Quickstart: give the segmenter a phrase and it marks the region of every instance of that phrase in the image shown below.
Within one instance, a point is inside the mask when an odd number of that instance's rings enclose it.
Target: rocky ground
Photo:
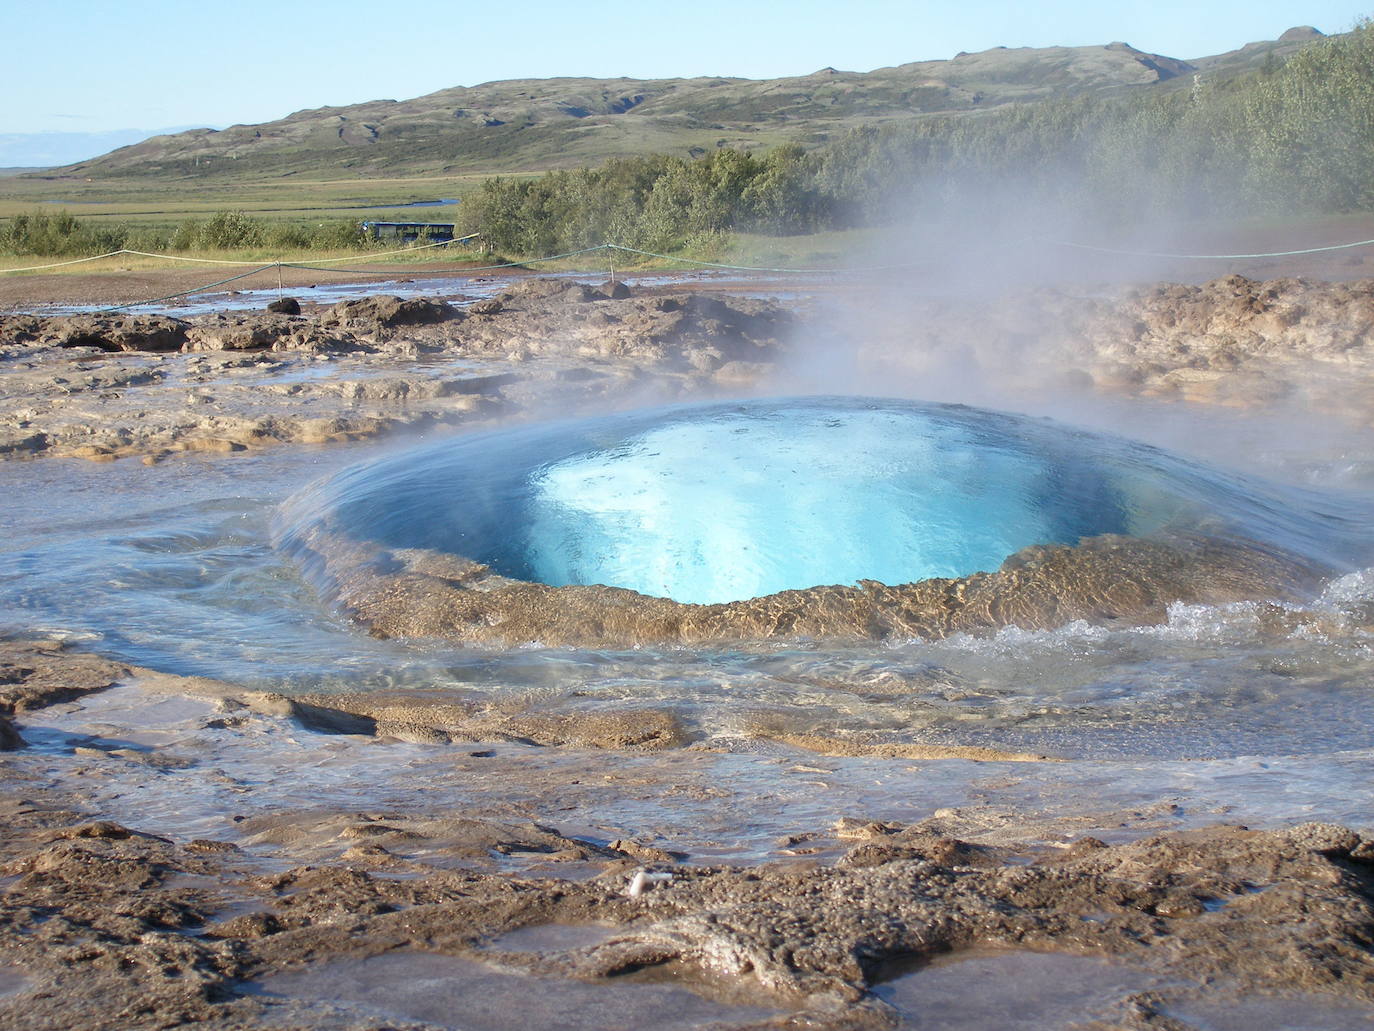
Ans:
[[[922,1025],[885,986],[918,976],[937,961],[1034,954],[1095,957],[1124,982],[1075,1027],[1181,1031],[1197,1026],[1172,1015],[1204,1000],[1224,1008],[1259,995],[1337,1020],[1368,1021],[1374,1011],[1374,841],[1334,824],[1307,824],[1265,833],[1235,826],[1151,835],[1111,846],[1079,830],[1047,840],[1045,827],[980,834],[953,809],[911,825],[866,820],[861,813],[778,843],[793,859],[723,867],[638,839],[599,842],[555,829],[556,810],[524,821],[428,809],[422,799],[391,810],[254,813],[251,801],[213,837],[114,822],[93,808],[77,782],[106,780],[117,766],[124,785],[149,784],[199,762],[178,749],[119,748],[94,739],[65,758],[48,743],[27,762],[21,750],[0,759],[7,788],[0,811],[0,1024],[15,1028],[330,1027],[367,1029],[507,1026],[515,1019],[561,1026],[687,1026],[729,1028],[886,1028]],[[41,736],[44,711],[130,688],[136,670],[38,640],[6,642],[0,650],[0,705],[7,748]],[[527,1000],[485,1024],[475,1001],[471,1022],[425,1018],[423,1000],[406,999],[408,978],[459,988],[494,970],[514,979]],[[616,992],[689,988],[716,1009],[693,1023],[674,1024],[662,1013],[563,1013],[581,984],[604,986],[610,1006],[632,1005]],[[200,720],[206,728],[254,718],[254,708],[222,691]],[[166,683],[161,692],[213,698],[213,685]],[[392,987],[360,996],[369,976]],[[635,744],[603,738],[601,746],[634,750]]]
[[[691,295],[619,296],[562,281],[530,280],[494,298],[459,309],[442,302],[374,296],[303,315],[280,312],[215,314],[188,319],[137,315],[12,316],[0,321],[0,405],[6,414],[0,433],[0,453],[104,459],[138,455],[152,462],[178,452],[230,452],[285,443],[317,444],[366,438],[397,430],[473,424],[526,413],[749,388],[776,357],[793,321],[788,312],[768,302]]]
[[[580,984],[608,993],[688,987],[718,1008],[676,1026],[832,1029],[922,1026],[895,987],[954,958],[1035,954],[1104,960],[1136,979],[1078,1022],[1097,1031],[1221,1027],[1258,997],[1334,1028],[1374,1023],[1374,839],[1329,823],[1253,832],[1237,825],[1150,834],[1138,815],[1101,813],[1094,826],[1131,828],[1110,845],[1083,828],[1016,814],[993,832],[952,810],[909,824],[875,821],[858,806],[840,823],[796,829],[765,863],[720,865],[659,840],[601,839],[565,827],[542,767],[508,763],[499,748],[555,748],[609,779],[632,755],[684,752],[685,737],[667,712],[561,717],[415,706],[413,699],[265,697],[215,683],[162,678],[162,690],[205,707],[180,748],[140,745],[123,725],[82,736],[60,729],[91,700],[130,691],[156,675],[42,640],[9,640],[0,651],[0,1023],[17,1028],[410,1028],[510,1026],[510,1013],[484,1024],[474,977],[516,977],[517,1021],[535,1026],[650,1026],[625,995],[576,996]],[[862,374],[899,387],[959,367],[1016,383],[1215,405],[1267,406],[1294,401],[1368,427],[1374,386],[1374,283],[1256,282],[1230,276],[1203,286],[1161,286],[1091,297],[1044,290],[998,304],[922,300],[880,305],[862,288],[835,298],[804,321],[776,302],[670,291],[629,294],[533,279],[467,308],[379,296],[320,309],[191,317],[7,316],[0,325],[0,450],[8,457],[173,460],[180,454],[339,441],[436,426],[467,426],[646,401],[762,391],[791,381],[821,348],[847,346]],[[205,837],[159,816],[156,801],[174,773],[195,766],[195,734],[230,733],[261,724],[281,733],[441,745],[462,777],[496,776],[538,800],[520,811],[452,811],[416,793],[402,805],[257,812],[251,783],[231,784],[241,810]],[[425,612],[369,581],[351,598],[383,632],[409,633]],[[441,1019],[400,988],[436,976],[472,995],[470,1011]],[[1041,554],[1005,571],[1037,599],[1052,594],[1058,554]],[[990,605],[968,584],[949,590],[939,611],[975,621]],[[753,634],[780,613],[755,607],[737,616]],[[451,572],[415,568],[451,592],[472,586]],[[370,977],[380,978],[382,1001],[348,995]],[[965,759],[1037,762],[1040,756],[955,753]],[[901,613],[904,602],[866,588],[873,606]],[[1108,585],[1073,604],[1117,605]],[[658,788],[711,797],[709,785],[667,784]],[[1197,598],[1227,586],[1209,575],[1195,583]],[[207,785],[227,778],[206,762]],[[653,616],[681,628],[681,612]]]
[[[162,459],[179,451],[229,452],[284,443],[325,443],[393,432],[692,397],[727,396],[793,388],[867,391],[942,399],[954,381],[999,384],[1011,393],[1101,394],[1244,408],[1298,406],[1368,428],[1374,395],[1374,281],[1328,283],[1297,279],[1259,282],[1232,275],[1200,286],[1163,285],[1088,295],[1049,288],[978,299],[908,295],[898,283],[857,283],[817,300],[808,319],[767,301],[662,290],[614,293],[557,280],[523,279],[494,299],[461,306],[381,295],[298,312],[235,312],[188,317],[117,315],[50,316],[14,315],[0,318],[0,455]]]
[[[822,321],[804,358],[815,365],[846,341],[855,341],[855,363],[846,371],[865,384],[887,383],[890,389],[940,391],[956,382],[996,384],[1009,394],[1106,395],[1251,409],[1289,405],[1341,418],[1350,424],[1369,428],[1374,407],[1374,279],[1335,283],[1298,278],[1258,281],[1231,274],[1201,285],[1169,284],[1107,289],[1094,293],[1058,288],[1013,291],[986,296],[905,297],[880,306],[835,301],[831,318]]]

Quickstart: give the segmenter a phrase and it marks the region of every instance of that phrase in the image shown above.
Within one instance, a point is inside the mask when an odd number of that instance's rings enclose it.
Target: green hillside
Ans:
[[[807,76],[770,80],[728,78],[512,80],[444,90],[420,98],[300,111],[275,122],[161,136],[46,175],[99,180],[136,178],[228,182],[300,175],[330,179],[524,172],[598,164],[606,159],[657,153],[688,157],[724,148],[755,150],[790,141],[816,147],[858,126],[905,121],[933,115],[974,114],[1012,104],[1191,83],[1193,74],[1228,75],[1255,65],[1271,54],[1286,54],[1320,33],[1295,29],[1278,42],[1255,44],[1227,55],[1186,61],[1141,52],[1122,42],[1093,47],[1001,48],[862,73],[823,69]]]

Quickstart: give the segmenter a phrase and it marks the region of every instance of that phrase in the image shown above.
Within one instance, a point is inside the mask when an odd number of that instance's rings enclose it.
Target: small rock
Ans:
[[[1156,915],[1169,919],[1189,918],[1198,916],[1205,912],[1205,907],[1201,901],[1194,896],[1186,895],[1172,895],[1164,898],[1154,905],[1154,911]]]
[[[302,311],[298,300],[292,297],[283,297],[269,303],[266,308],[268,312],[293,316],[298,316]]]
[[[4,717],[0,717],[0,751],[13,751],[25,747],[26,743],[11,722]]]
[[[609,844],[609,848],[613,850],[647,863],[671,863],[679,861],[686,857],[684,853],[674,852],[627,839],[616,839]]]
[[[241,851],[236,844],[210,839],[197,838],[192,840],[185,846],[188,851],[213,854],[220,854],[231,853]]]

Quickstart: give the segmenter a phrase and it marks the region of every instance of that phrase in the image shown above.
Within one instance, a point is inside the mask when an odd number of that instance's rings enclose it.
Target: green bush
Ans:
[[[1350,33],[1308,45],[1284,62],[1272,57],[1253,73],[1215,83],[1200,77],[1186,89],[1005,106],[988,112],[923,118],[879,128],[861,127],[810,153],[788,145],[765,156],[724,148],[694,160],[662,155],[611,161],[596,169],[551,172],[536,179],[491,179],[462,208],[466,228],[502,251],[530,257],[610,243],[676,254],[731,229],[779,235],[887,224],[912,215],[935,225],[997,210],[1074,218],[1105,226],[1138,224],[1141,218],[1344,211],[1374,208],[1374,25],[1366,21]]]
[[[18,215],[0,224],[0,252],[12,255],[34,255],[64,257],[81,257],[116,251],[125,247],[129,234],[128,225],[84,222],[65,211]]]
[[[267,234],[262,223],[239,211],[220,211],[199,227],[196,236],[196,247],[208,250],[221,249],[225,250],[260,247],[266,242]]]

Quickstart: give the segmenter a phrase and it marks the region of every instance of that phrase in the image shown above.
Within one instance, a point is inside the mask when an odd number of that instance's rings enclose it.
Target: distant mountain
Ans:
[[[1209,57],[1195,59],[1190,62],[1202,72],[1211,74],[1252,70],[1271,56],[1280,58],[1313,41],[1324,37],[1323,33],[1309,25],[1289,29],[1275,41],[1252,42],[1236,50]]]
[[[695,155],[717,147],[754,148],[793,140],[811,146],[856,126],[935,114],[972,113],[1000,106],[1088,92],[1123,91],[1189,82],[1194,74],[1232,75],[1301,46],[1321,33],[1296,28],[1277,41],[1255,44],[1226,55],[1187,61],[1139,51],[1123,42],[1091,47],[1003,48],[858,73],[826,68],[806,76],[768,80],[709,78],[647,80],[572,78],[513,80],[447,89],[408,101],[381,100],[350,106],[299,111],[277,121],[156,136],[60,171],[90,177],[137,176],[217,179],[308,174],[341,178],[448,172],[516,172],[599,163],[609,157],[658,152]]]
[[[182,132],[191,126],[177,126],[157,129],[125,129],[83,132],[0,133],[0,167],[45,168],[63,166],[96,158],[113,150],[137,143],[155,135]]]

